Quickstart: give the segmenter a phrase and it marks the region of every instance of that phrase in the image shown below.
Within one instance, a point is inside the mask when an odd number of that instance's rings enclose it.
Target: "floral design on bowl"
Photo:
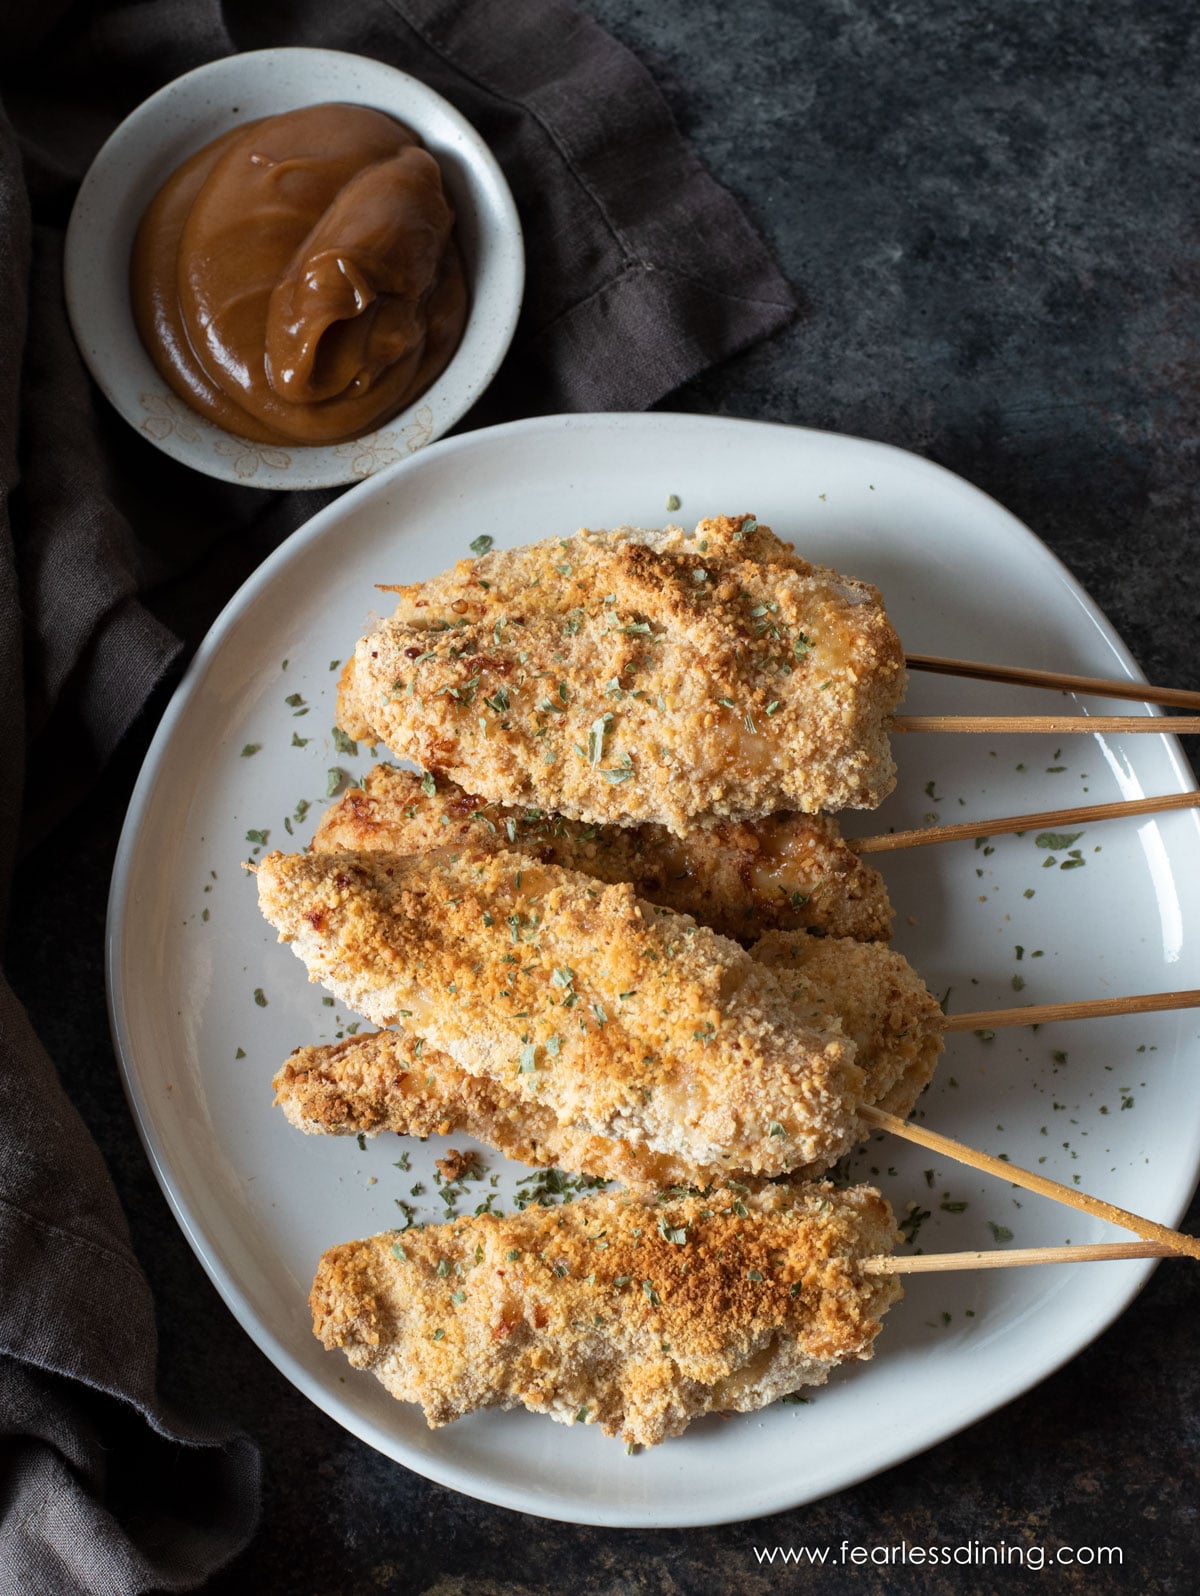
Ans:
[[[289,471],[293,464],[291,455],[286,451],[277,447],[252,440],[226,435],[216,440],[215,447],[217,453],[230,459],[237,478],[241,481],[249,481],[256,476],[261,466],[276,471]]]
[[[157,443],[173,434],[186,443],[195,443],[201,436],[200,419],[178,396],[170,392],[149,392],[140,394],[140,404],[147,414],[139,429]]]
[[[337,446],[336,452],[348,458],[350,470],[355,478],[362,479],[388,466],[394,465],[407,456],[426,446],[436,435],[433,411],[428,405],[422,405],[413,413],[412,420],[397,433],[380,431]]]

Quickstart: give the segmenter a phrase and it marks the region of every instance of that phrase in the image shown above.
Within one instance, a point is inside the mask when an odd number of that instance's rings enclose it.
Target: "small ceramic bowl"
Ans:
[[[198,68],[164,87],[126,118],[100,150],[79,191],[68,228],[65,256],[65,289],[70,322],[82,354],[100,388],[124,418],[164,452],[195,469],[225,480],[273,489],[305,489],[338,485],[367,477],[438,438],[464,414],[490,383],[512,339],[525,282],[522,233],[511,194],[494,156],[468,122],[438,94],[391,66],[350,54],[319,49],[281,48],[235,55]],[[161,185],[186,157],[235,125],[300,107],[329,102],[357,103],[377,108],[413,128],[438,160],[457,214],[458,237],[467,269],[471,305],[461,343],[443,373],[408,407],[371,434],[337,445],[263,445],[225,432],[193,411],[164,383],[139,339],[132,315],[128,280],[132,243],[143,212]]]

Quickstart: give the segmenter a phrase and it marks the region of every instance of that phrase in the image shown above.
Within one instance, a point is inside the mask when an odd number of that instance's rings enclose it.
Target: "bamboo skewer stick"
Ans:
[[[940,1134],[915,1125],[874,1107],[862,1104],[857,1111],[863,1122],[946,1157],[1135,1233],[1144,1239],[1200,1260],[1200,1240],[1011,1163]]]
[[[1108,679],[919,654],[906,654],[906,664],[912,669],[939,674],[1125,699],[1181,709],[1200,710],[1200,691],[1158,687],[1126,680]]]
[[[1200,732],[1200,716],[1163,716],[1151,715],[1105,716],[1066,715],[1052,716],[988,716],[927,715],[923,716],[893,716],[888,728],[895,733],[939,732],[958,733],[1051,733],[1057,735],[1083,734],[1166,733],[1177,735],[1189,735]]]
[[[1179,1256],[1177,1249],[1158,1243],[1140,1241],[1124,1243],[1100,1243],[1003,1250],[971,1251],[931,1254],[877,1256],[861,1260],[859,1266],[863,1273],[875,1275],[943,1272],[955,1270],[1007,1268],[1034,1265],[1173,1257]]]
[[[861,838],[845,838],[847,846],[859,854],[869,854],[957,840],[966,840],[1038,830],[1078,823],[1086,825],[1103,820],[1200,807],[1200,789],[1188,792],[1031,813],[979,822],[965,822],[921,828]]]
[[[946,1016],[942,1025],[945,1032],[960,1032],[1016,1026],[1029,1026],[1058,1021],[1106,1017],[1125,1014],[1151,1013],[1200,1007],[1200,989],[1014,1007]]]

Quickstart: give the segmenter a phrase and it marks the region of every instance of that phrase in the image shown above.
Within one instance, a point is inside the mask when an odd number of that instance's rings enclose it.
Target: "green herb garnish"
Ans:
[[[1084,833],[1080,831],[1072,833],[1045,832],[1038,834],[1035,840],[1035,845],[1041,849],[1061,851],[1069,849]]]

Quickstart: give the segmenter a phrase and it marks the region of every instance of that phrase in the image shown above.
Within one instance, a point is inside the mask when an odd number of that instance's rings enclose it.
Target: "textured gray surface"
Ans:
[[[803,299],[803,315],[789,331],[675,395],[668,406],[824,427],[885,440],[927,454],[997,496],[1050,544],[1106,609],[1152,678],[1199,688],[1197,480],[1200,255],[1195,198],[1200,89],[1191,8],[1175,3],[862,2],[751,0],[731,9],[707,0],[590,0],[587,9],[643,57],[704,162],[744,200]],[[23,871],[13,975],[112,1166],[160,1306],[163,1380],[168,1392],[220,1410],[263,1444],[267,1512],[257,1543],[211,1590],[509,1596],[569,1588],[585,1596],[807,1590],[991,1592],[1014,1582],[987,1569],[771,1571],[756,1567],[755,1544],[1037,1542],[1124,1547],[1124,1573],[1062,1568],[1043,1576],[1061,1590],[1192,1591],[1198,1536],[1200,1373],[1194,1353],[1200,1274],[1182,1263],[1162,1267],[1138,1301],[1094,1346],[1032,1393],[939,1448],[832,1499],[761,1523],[690,1532],[626,1533],[548,1525],[452,1495],[372,1453],[305,1402],[260,1356],[223,1308],[170,1217],[135,1137],[112,1064],[102,996],[103,906],[112,852],[139,747],[114,769],[68,841],[42,851]]]

